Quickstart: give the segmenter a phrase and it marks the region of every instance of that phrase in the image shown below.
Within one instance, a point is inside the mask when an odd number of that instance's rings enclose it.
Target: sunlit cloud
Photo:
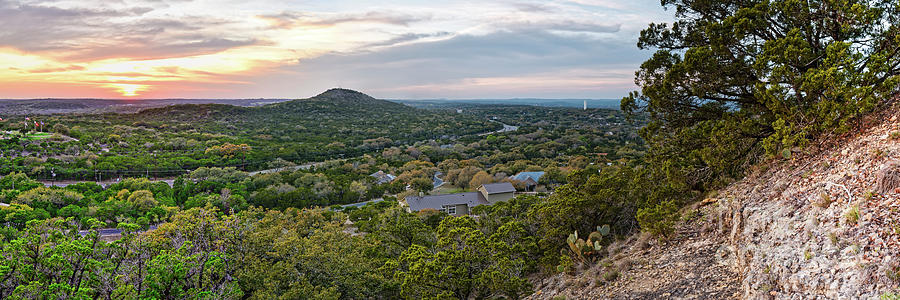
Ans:
[[[355,1],[295,4],[278,1],[167,1],[159,0],[103,1],[99,0],[21,1],[0,0],[0,81],[0,98],[71,97],[296,97],[312,95],[321,89],[346,84],[387,97],[440,97],[440,93],[467,89],[472,93],[515,96],[548,95],[561,91],[573,91],[587,95],[623,94],[633,87],[633,70],[648,53],[636,54],[635,34],[650,21],[665,21],[668,15],[652,5],[619,4],[607,1],[523,1],[479,2],[457,1],[426,2],[404,1],[363,5]],[[615,78],[581,78],[583,67],[615,69]],[[594,57],[590,55],[617,55],[623,58]]]

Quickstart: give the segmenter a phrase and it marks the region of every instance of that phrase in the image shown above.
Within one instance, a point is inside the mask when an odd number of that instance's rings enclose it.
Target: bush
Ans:
[[[643,230],[656,236],[669,237],[675,232],[675,224],[680,218],[678,211],[678,207],[673,200],[668,200],[651,207],[643,208],[638,209],[636,217],[640,226]]]
[[[858,223],[860,216],[859,206],[857,205],[856,205],[852,207],[845,213],[845,220],[848,225],[852,225]]]

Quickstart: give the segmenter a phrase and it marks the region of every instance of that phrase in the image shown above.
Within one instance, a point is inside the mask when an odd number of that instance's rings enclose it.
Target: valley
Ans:
[[[844,299],[900,300],[900,6],[897,1],[770,0],[556,1],[352,1],[0,0],[0,255],[0,299],[292,299],[307,300],[396,299],[419,300],[742,299],[755,300]]]

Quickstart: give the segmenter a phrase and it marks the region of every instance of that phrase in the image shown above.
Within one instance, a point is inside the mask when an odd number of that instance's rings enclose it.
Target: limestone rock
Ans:
[[[883,194],[893,193],[898,188],[900,188],[900,163],[896,162],[891,162],[884,165],[881,170],[879,170],[877,174],[876,185],[876,192]]]

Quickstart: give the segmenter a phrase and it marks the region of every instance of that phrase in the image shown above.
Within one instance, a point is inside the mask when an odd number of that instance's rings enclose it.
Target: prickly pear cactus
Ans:
[[[603,238],[609,234],[610,230],[609,225],[597,226],[597,231],[592,232],[588,235],[587,240],[579,238],[577,231],[567,237],[567,243],[572,254],[573,259],[583,262],[594,261],[599,255],[602,248],[602,244]]]

